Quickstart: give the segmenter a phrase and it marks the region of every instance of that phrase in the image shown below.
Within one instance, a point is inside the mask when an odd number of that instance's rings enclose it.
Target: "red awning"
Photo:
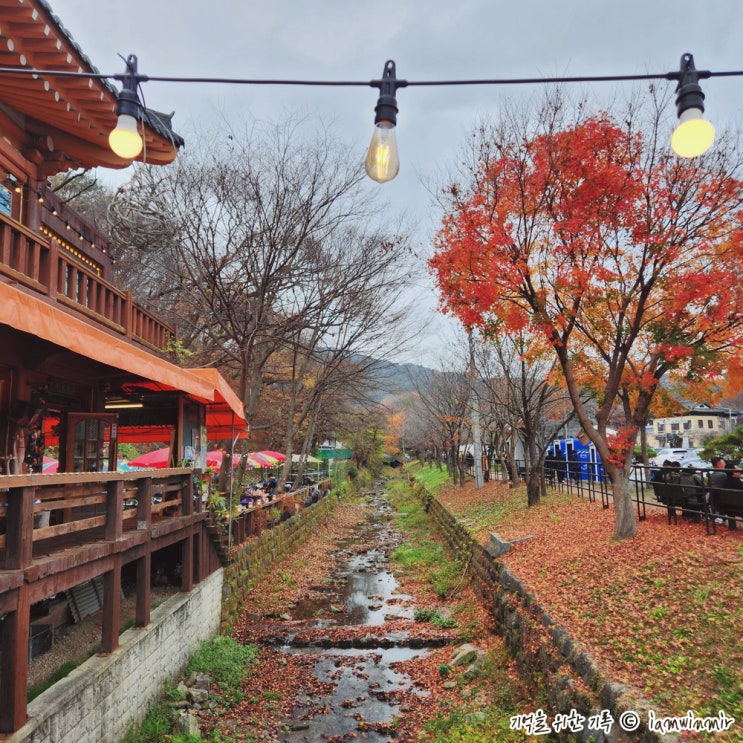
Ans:
[[[207,403],[207,435],[210,441],[223,440],[242,439],[247,438],[248,432],[244,416],[244,407],[242,402],[216,368],[195,368],[188,370],[207,381],[214,389],[214,402]]]
[[[183,369],[137,346],[97,328],[84,321],[8,284],[0,282],[0,323],[65,348],[84,357],[132,374],[155,389],[181,391],[205,403],[207,414],[207,435],[210,440],[221,440],[247,437],[247,430],[241,401],[216,368]],[[166,442],[171,439],[171,426],[148,426],[143,428],[121,427],[119,431],[119,442]]]

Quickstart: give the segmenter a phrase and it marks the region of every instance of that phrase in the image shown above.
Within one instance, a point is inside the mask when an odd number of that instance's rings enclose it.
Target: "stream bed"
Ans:
[[[452,637],[445,633],[422,638],[419,632],[409,632],[403,627],[414,622],[413,598],[401,592],[390,566],[390,555],[402,540],[391,524],[391,509],[382,493],[370,497],[370,514],[351,539],[338,545],[337,552],[332,556],[337,568],[311,596],[292,605],[281,616],[283,630],[263,639],[285,654],[310,666],[313,682],[310,689],[298,689],[289,714],[282,719],[283,731],[277,739],[285,742],[319,743],[350,740],[377,743],[392,740],[396,719],[404,712],[405,699],[411,695],[424,696],[429,693],[400,668],[405,662],[423,657],[434,647],[451,644]]]

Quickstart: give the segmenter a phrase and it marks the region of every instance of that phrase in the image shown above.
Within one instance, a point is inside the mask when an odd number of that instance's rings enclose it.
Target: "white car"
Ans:
[[[654,458],[654,463],[660,465],[664,461],[678,462],[682,464],[688,460],[698,460],[701,449],[689,448],[663,448],[658,450]]]

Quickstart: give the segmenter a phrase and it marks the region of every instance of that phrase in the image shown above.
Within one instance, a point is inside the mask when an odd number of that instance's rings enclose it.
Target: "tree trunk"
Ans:
[[[540,501],[540,484],[541,480],[538,468],[533,466],[529,466],[526,477],[527,491],[527,502],[529,507],[538,504]]]
[[[614,539],[630,538],[636,536],[637,528],[631,495],[631,483],[628,473],[623,469],[612,467],[611,475],[615,512],[615,522]]]

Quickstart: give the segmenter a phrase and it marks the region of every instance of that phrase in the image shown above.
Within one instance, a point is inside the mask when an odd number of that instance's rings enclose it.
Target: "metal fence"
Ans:
[[[727,482],[734,487],[710,488],[710,478],[713,468],[662,468],[656,466],[639,464],[633,466],[630,478],[633,500],[639,521],[645,520],[652,509],[662,509],[666,512],[669,524],[678,522],[678,516],[704,525],[708,534],[716,532],[717,525],[726,524],[731,529],[743,529],[743,485]],[[600,501],[603,508],[608,509],[613,501],[612,485],[603,468],[588,462],[579,470],[566,461],[565,466],[549,464],[540,471],[540,488],[571,492],[592,502]],[[489,477],[508,482],[512,478],[509,469],[498,462],[489,469]],[[520,481],[526,481],[526,462],[519,459],[515,462]],[[737,471],[727,470],[728,477],[735,477]],[[473,468],[468,468],[469,474],[473,474]]]

